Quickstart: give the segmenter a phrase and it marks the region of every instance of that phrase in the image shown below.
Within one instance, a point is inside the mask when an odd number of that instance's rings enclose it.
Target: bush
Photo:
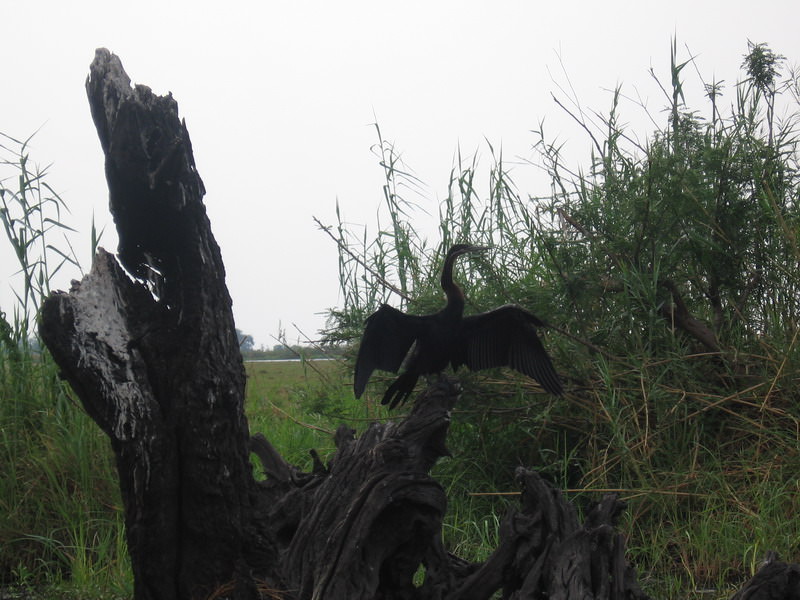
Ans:
[[[461,266],[470,312],[514,301],[555,325],[545,339],[569,391],[562,400],[543,397],[532,384],[507,374],[464,374],[466,389],[450,442],[455,458],[441,470],[461,493],[460,507],[474,503],[465,492],[511,490],[513,468],[520,463],[544,469],[554,482],[582,497],[616,489],[631,501],[627,527],[635,557],[659,596],[669,589],[680,595],[709,584],[723,594],[729,586],[751,574],[767,548],[776,550],[789,560],[800,559],[797,495],[788,493],[800,468],[797,397],[798,271],[798,81],[784,74],[784,59],[762,44],[749,46],[730,111],[723,114],[721,85],[705,86],[711,117],[706,120],[683,101],[683,70],[673,42],[666,124],[641,145],[620,124],[620,89],[615,91],[611,111],[594,130],[585,113],[570,113],[588,131],[591,162],[578,173],[565,168],[560,150],[541,135],[536,146],[552,181],[553,194],[543,199],[519,195],[501,159],[490,145],[489,197],[477,193],[478,164],[457,162],[439,216],[440,239],[430,246],[411,225],[420,213],[397,193],[415,181],[379,132],[379,155],[386,175],[385,196],[389,225],[373,236],[348,230],[341,222],[327,231],[337,240],[344,306],[331,314],[330,339],[357,341],[364,318],[385,300],[413,313],[433,312],[441,305],[437,271],[447,247],[460,240],[495,247],[493,255]],[[486,516],[457,508],[459,515],[481,524]],[[464,543],[460,532],[448,540],[452,547]],[[461,522],[453,531],[470,529]]]

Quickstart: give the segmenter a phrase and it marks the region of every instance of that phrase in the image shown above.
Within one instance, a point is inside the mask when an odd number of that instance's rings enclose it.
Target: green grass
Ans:
[[[724,598],[754,572],[767,549],[775,549],[787,558],[798,555],[800,497],[795,456],[769,456],[765,447],[707,449],[688,446],[683,459],[658,471],[632,472],[626,488],[619,490],[630,506],[620,528],[628,537],[630,555],[648,592],[659,598]],[[37,411],[31,427],[9,439],[8,427],[3,429],[3,469],[10,474],[1,481],[0,559],[5,581],[32,587],[48,598],[130,598],[130,578],[112,456],[105,438],[96,426],[61,391],[47,401],[51,408]],[[450,503],[442,534],[448,549],[469,560],[484,560],[497,542],[497,524],[517,496],[480,495],[517,491],[510,479],[518,463],[541,469],[545,476],[567,488],[604,489],[609,483],[586,474],[568,435],[552,437],[554,423],[560,423],[559,407],[524,394],[519,396],[491,400],[494,411],[474,420],[478,400],[467,396],[454,413],[448,445],[455,455],[439,462],[433,473],[446,489]],[[362,429],[372,417],[386,418],[385,410],[352,398],[350,374],[345,364],[336,361],[248,363],[247,412],[252,432],[263,432],[289,461],[309,470],[309,448],[316,448],[324,458],[334,450],[330,433],[342,422]],[[602,492],[568,492],[579,508]],[[39,365],[31,363],[25,381],[48,381]],[[606,404],[602,411],[625,411],[625,406]],[[379,398],[380,382],[367,394]],[[40,407],[45,390],[35,392]]]
[[[455,455],[435,468],[452,497],[445,534],[448,545],[479,555],[490,515],[502,514],[505,501],[471,496],[471,492],[513,490],[513,467],[531,465],[580,504],[614,489],[630,501],[623,527],[646,590],[655,597],[722,598],[752,574],[769,549],[790,562],[800,561],[796,474],[800,473],[800,418],[796,393],[800,356],[797,351],[798,260],[797,225],[800,221],[800,105],[792,91],[797,78],[766,45],[748,43],[743,78],[720,104],[721,86],[687,79],[692,58],[680,62],[676,40],[671,41],[671,71],[659,81],[667,103],[662,114],[648,113],[654,123],[665,123],[652,133],[625,130],[623,108],[629,101],[620,86],[612,92],[610,111],[586,110],[567,81],[556,100],[586,135],[591,154],[580,166],[565,163],[561,148],[538,130],[536,167],[544,167],[551,179],[551,192],[533,196],[516,189],[501,152],[488,144],[491,166],[480,174],[478,160],[458,154],[436,223],[402,194],[415,183],[398,150],[379,133],[378,144],[386,180],[385,201],[374,224],[348,225],[337,204],[337,224],[325,229],[338,245],[342,307],[332,312],[328,340],[357,343],[364,318],[383,301],[418,315],[442,306],[438,278],[442,257],[451,244],[465,241],[495,248],[483,258],[463,263],[457,277],[467,291],[467,311],[482,311],[513,301],[558,327],[544,341],[566,383],[567,395],[557,400],[543,398],[509,375],[466,378],[464,399],[454,413],[449,444]],[[698,86],[710,102],[699,109],[686,105],[683,90]],[[421,237],[438,224],[438,239]]]
[[[310,448],[316,449],[323,458],[334,450],[332,434],[338,424],[334,416],[307,411],[306,407],[313,405],[319,406],[323,410],[331,389],[335,392],[339,386],[332,383],[337,381],[341,367],[334,361],[297,361],[285,362],[271,361],[256,363],[246,363],[247,377],[247,388],[246,413],[252,434],[263,433],[287,461],[306,470],[311,468]]]
[[[0,582],[34,588],[48,598],[121,598],[131,596],[130,573],[117,480],[109,442],[92,420],[72,403],[49,360],[26,353],[24,362],[12,361],[3,352],[2,377],[4,403],[0,407],[0,471],[4,474],[0,482]]]
[[[288,461],[308,470],[312,467],[308,449],[315,448],[324,460],[334,452],[332,434],[340,424],[344,423],[360,432],[375,419],[397,419],[403,414],[402,410],[390,414],[379,402],[382,379],[370,386],[364,399],[354,400],[352,392],[352,374],[344,360],[326,361],[247,363],[246,367],[248,376],[246,411],[252,432],[262,432]],[[482,466],[488,472],[492,467],[478,458],[464,455],[441,460],[432,473],[445,488],[449,499],[449,510],[444,525],[443,536],[449,548],[464,558],[475,561],[484,560],[496,545],[499,519],[505,513],[509,500],[499,496],[475,496],[475,492],[494,492],[496,487],[483,485],[487,478],[476,479],[473,467]],[[456,415],[455,436],[478,436],[470,423],[460,422]]]
[[[63,221],[68,207],[46,182],[46,170],[33,165],[28,156],[28,140],[20,141],[0,133],[0,223],[20,269],[11,282],[17,299],[10,313],[0,310],[0,496],[0,586],[11,585],[25,592],[32,590],[43,598],[126,598],[131,596],[130,574],[117,481],[109,441],[85,413],[77,407],[47,353],[40,351],[35,325],[36,314],[43,298],[49,293],[51,278],[66,264],[78,265],[68,240],[59,236],[70,229]],[[92,246],[99,241],[93,227]]]
[[[628,502],[628,510],[619,528],[628,538],[629,554],[648,593],[660,598],[726,598],[754,573],[768,549],[790,558],[800,553],[800,523],[794,516],[800,508],[797,454],[770,455],[774,443],[793,444],[781,433],[778,440],[766,440],[763,447],[733,447],[733,442],[713,449],[696,446],[691,438],[697,431],[690,426],[671,442],[682,446],[658,468],[643,461],[642,435],[649,435],[647,443],[654,446],[669,432],[628,431],[622,422],[634,408],[623,398],[596,399],[611,426],[610,444],[631,448],[617,461],[629,461],[625,486],[597,477],[597,472],[614,471],[599,458],[594,466],[586,463],[569,432],[558,428],[566,423],[563,413],[575,412],[577,399],[554,400],[530,395],[524,386],[509,398],[485,397],[493,411],[481,410],[478,398],[468,396],[475,376],[465,378],[466,396],[455,410],[448,445],[455,455],[441,460],[432,473],[444,485],[449,501],[442,535],[449,550],[471,561],[484,560],[496,545],[498,524],[510,504],[518,503],[512,472],[517,465],[533,466],[566,491],[567,496],[581,509],[612,487]],[[338,424],[365,425],[371,417],[387,418],[385,410],[352,398],[350,373],[342,362],[314,362],[315,370],[299,362],[248,364],[248,417],[253,431],[262,431],[292,463],[309,468],[308,448],[316,448],[324,457],[334,450],[329,434]],[[484,394],[498,384],[488,377],[482,379]],[[367,392],[370,397],[379,398],[381,382]],[[598,456],[611,460],[608,449],[598,449]]]
[[[352,373],[344,360],[274,361],[246,363],[247,372],[246,411],[251,433],[263,433],[288,461],[304,469],[311,469],[309,450],[314,448],[324,460],[335,451],[332,435],[340,424],[345,424],[360,432],[373,420],[391,418],[389,412],[370,397],[356,401],[352,392]]]

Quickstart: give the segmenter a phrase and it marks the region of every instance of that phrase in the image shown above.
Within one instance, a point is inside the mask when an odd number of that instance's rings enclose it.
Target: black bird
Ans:
[[[447,300],[446,306],[436,313],[422,316],[407,315],[385,303],[367,319],[355,367],[354,390],[357,399],[361,396],[373,371],[377,369],[396,373],[404,366],[404,371],[387,389],[381,402],[393,408],[411,395],[419,376],[441,372],[450,364],[455,369],[464,364],[472,371],[495,367],[508,366],[536,380],[548,392],[559,396],[562,392],[562,385],[535,329],[546,325],[534,315],[515,305],[506,305],[485,313],[463,317],[465,298],[463,292],[453,280],[453,268],[456,258],[466,253],[483,251],[489,248],[459,243],[450,249],[445,258],[441,281]]]

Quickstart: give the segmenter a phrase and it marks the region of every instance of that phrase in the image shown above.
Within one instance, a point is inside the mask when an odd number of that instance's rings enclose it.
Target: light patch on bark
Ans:
[[[142,381],[137,381],[134,365],[143,363],[140,354],[131,344],[132,337],[126,322],[126,308],[110,266],[114,259],[107,252],[100,250],[90,273],[86,276],[79,287],[70,293],[76,331],[80,338],[78,363],[83,367],[90,365],[96,372],[105,396],[113,405],[115,417],[111,426],[117,439],[124,442],[137,438],[137,423],[150,420],[150,408],[147,399],[143,397]]]

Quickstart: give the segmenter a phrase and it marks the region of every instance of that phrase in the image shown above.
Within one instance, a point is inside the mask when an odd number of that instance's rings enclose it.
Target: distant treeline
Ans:
[[[342,355],[342,349],[328,346],[324,347],[316,347],[296,345],[289,346],[280,344],[274,346],[270,349],[261,348],[261,349],[242,350],[242,355],[245,360],[274,360],[297,359],[301,358],[308,359],[337,358]]]

